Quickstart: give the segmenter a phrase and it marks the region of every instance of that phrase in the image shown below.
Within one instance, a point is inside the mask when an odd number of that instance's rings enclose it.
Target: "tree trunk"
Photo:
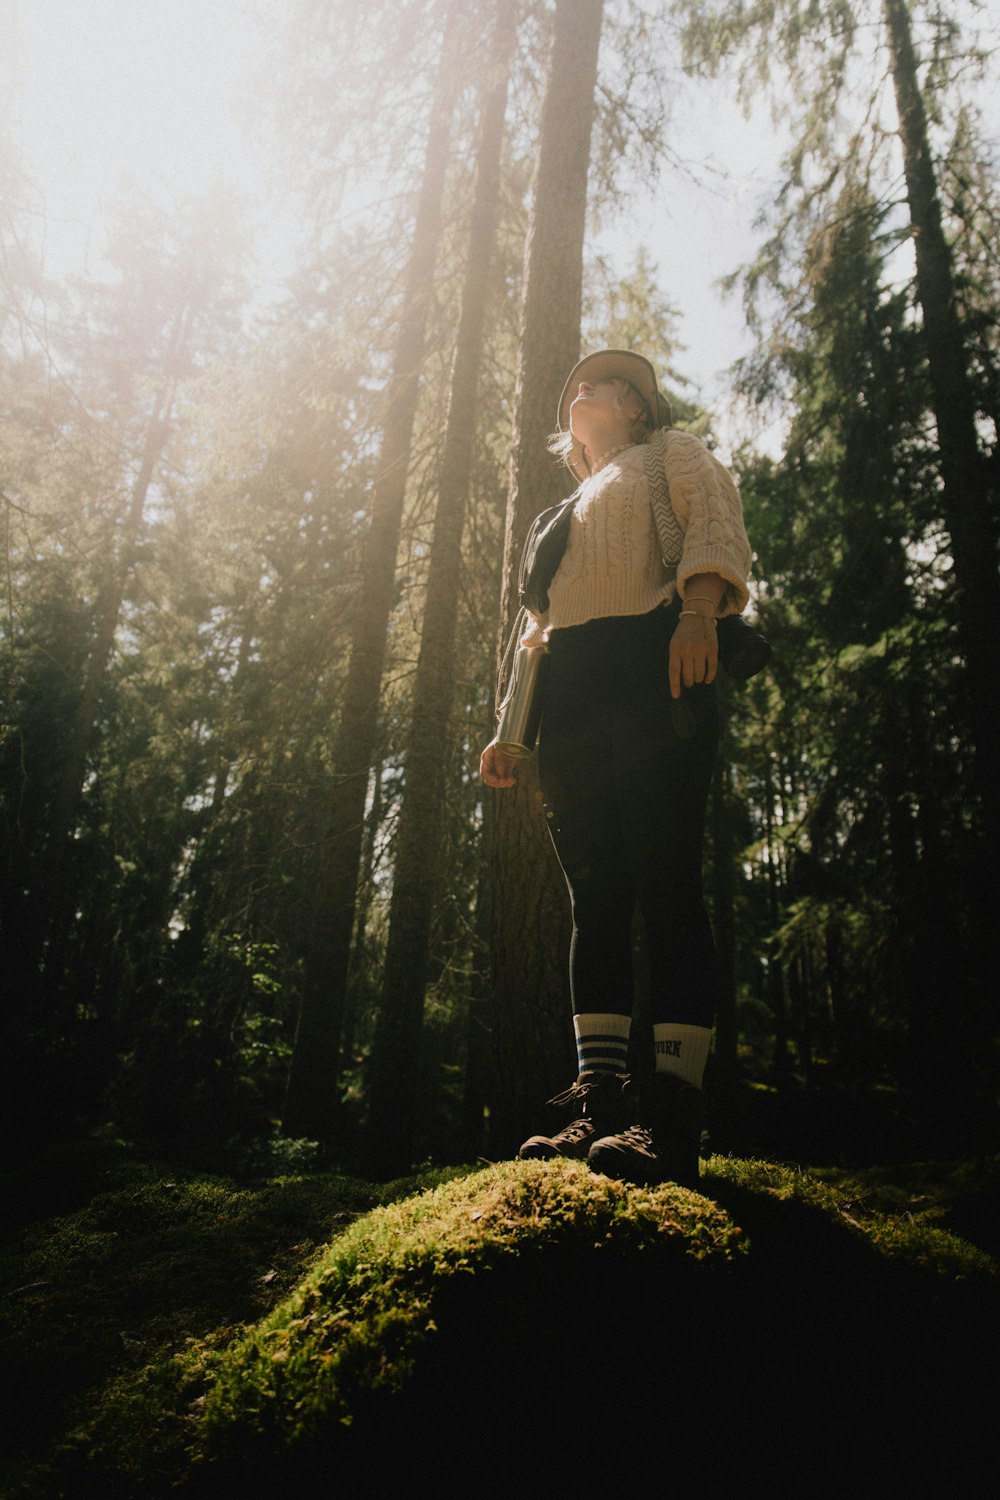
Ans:
[[[732,773],[730,756],[731,736],[725,732],[725,724],[731,709],[733,694],[728,681],[719,681],[718,688],[723,724],[719,762],[717,766],[710,805],[712,862],[710,887],[718,969],[717,1001],[713,1060],[715,1090],[731,1090],[738,1076],[738,1039],[736,1005],[736,947],[735,924],[736,852],[733,846]]]
[[[777,1086],[782,1087],[787,1083],[790,1069],[787,1016],[782,972],[776,949],[777,934],[781,919],[778,861],[775,821],[775,794],[771,755],[765,746],[764,816],[767,857],[766,870],[769,918],[771,934],[768,950],[767,979],[767,997],[773,1013],[774,1027],[774,1044],[772,1058],[772,1075]]]
[[[369,774],[376,743],[380,694],[406,484],[425,345],[425,333],[440,233],[450,125],[458,76],[452,45],[445,46],[435,92],[398,335],[384,413],[380,462],[371,500],[371,520],[365,549],[341,720],[334,748],[335,782],[331,796],[313,936],[306,953],[299,1013],[283,1118],[286,1133],[330,1142],[335,1134],[337,1077]]]
[[[446,435],[441,468],[405,772],[404,794],[399,820],[383,994],[372,1057],[366,1154],[369,1170],[380,1173],[404,1170],[411,1159],[419,1079],[419,1056],[432,919],[442,860],[447,764],[442,745],[449,732],[455,670],[455,627],[460,599],[462,534],[472,470],[477,395],[490,269],[496,237],[501,158],[511,56],[516,35],[515,0],[501,0],[484,100],[467,265],[452,374]]]
[[[54,807],[52,825],[58,860],[69,836],[83,786],[98,704],[112,655],[124,597],[135,558],[135,551],[153,473],[168,438],[174,388],[172,380],[157,394],[146,430],[140,466],[130,493],[129,508],[125,518],[117,557],[111,563],[108,581],[101,602],[95,639],[86,666],[81,698],[72,722],[58,797]],[[178,319],[171,360],[176,358],[179,346],[185,343],[190,317],[187,311]]]
[[[922,311],[926,352],[938,437],[944,518],[949,531],[958,593],[958,619],[964,657],[968,668],[978,790],[983,809],[986,838],[984,865],[994,891],[1000,846],[1000,695],[991,690],[1000,628],[1000,581],[997,570],[997,541],[989,507],[987,469],[977,443],[975,396],[956,298],[952,255],[944,230],[940,200],[928,136],[927,117],[920,88],[906,0],[883,0],[889,39],[910,216],[914,233],[917,295]]]
[[[176,383],[171,374],[156,396],[146,428],[138,471],[132,485],[117,552],[111,559],[99,606],[96,632],[84,672],[81,695],[70,729],[59,785],[53,802],[49,841],[42,860],[39,888],[46,891],[45,908],[25,935],[23,957],[26,973],[42,965],[47,977],[42,1003],[53,1012],[76,919],[78,892],[66,866],[71,862],[74,824],[79,811],[99,707],[115,645],[124,598],[135,560],[135,552],[152,478],[168,438]],[[191,332],[192,310],[189,305],[178,312],[172,330],[168,368],[175,367]],[[65,1003],[74,1008],[79,988],[79,976],[73,974]]]
[[[582,261],[591,134],[603,0],[558,0],[541,126],[532,211],[526,249],[522,329],[505,535],[501,639],[505,638],[516,610],[516,566],[531,519],[559,498],[565,488],[545,447],[562,384],[580,352]],[[563,879],[546,837],[536,769],[533,761],[520,768],[516,788],[496,793],[493,913],[494,1030],[499,1089],[492,1121],[492,1151],[512,1150],[545,1097],[566,1082],[575,1070],[567,983],[568,903]]]

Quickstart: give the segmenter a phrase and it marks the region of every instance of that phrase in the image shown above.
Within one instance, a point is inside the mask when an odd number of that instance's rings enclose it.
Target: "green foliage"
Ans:
[[[855,181],[804,225],[797,287],[788,290],[787,316],[768,331],[741,377],[746,394],[763,402],[780,387],[790,402],[782,462],[747,454],[739,460],[744,503],[758,558],[761,613],[777,651],[773,667],[750,691],[751,715],[736,730],[738,786],[757,820],[745,853],[767,893],[768,968],[759,986],[775,1015],[775,1077],[793,1049],[808,1081],[818,1060],[830,1060],[845,1087],[891,1077],[916,1087],[917,1110],[938,1129],[956,1125],[981,1085],[971,1053],[989,1056],[988,1028],[974,1001],[982,955],[968,915],[975,905],[975,855],[968,783],[957,796],[955,774],[972,731],[957,639],[954,581],[944,553],[935,446],[927,427],[928,380],[907,301],[885,272],[886,211]],[[931,1083],[932,1035],[943,1023],[944,994],[961,995],[968,1036],[977,1030],[981,1042]],[[779,268],[769,266],[768,284],[782,286]]]
[[[316,1168],[319,1153],[319,1143],[308,1139],[287,1137],[276,1131],[273,1135],[254,1142],[250,1142],[242,1154],[241,1165],[244,1170],[256,1176],[301,1173]]]

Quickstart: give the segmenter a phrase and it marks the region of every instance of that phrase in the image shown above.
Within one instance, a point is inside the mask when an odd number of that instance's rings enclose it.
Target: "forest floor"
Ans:
[[[535,1266],[532,1286],[554,1287],[546,1258],[569,1224],[587,1253],[577,1266],[587,1299],[600,1301],[608,1287],[592,1283],[594,1246],[613,1245],[608,1266],[628,1263],[632,1295],[619,1316],[639,1319],[655,1261],[667,1239],[680,1234],[686,1263],[737,1262],[747,1246],[762,1246],[753,1296],[772,1311],[791,1296],[784,1335],[764,1360],[773,1375],[779,1347],[801,1373],[816,1361],[788,1341],[812,1295],[829,1305],[819,1323],[833,1339],[847,1303],[885,1310],[885,1290],[856,1255],[858,1241],[932,1276],[894,1308],[903,1329],[920,1323],[928,1309],[952,1326],[955,1308],[942,1309],[942,1285],[988,1288],[984,1304],[961,1303],[957,1324],[964,1340],[997,1328],[997,1262],[1000,1258],[1000,1156],[805,1171],[715,1156],[705,1170],[701,1195],[668,1188],[628,1196],[572,1163],[561,1176],[545,1163],[451,1168],[377,1185],[325,1170],[234,1178],[149,1160],[120,1141],[91,1140],[51,1152],[5,1180],[8,1234],[2,1252],[3,1409],[8,1451],[0,1471],[0,1494],[21,1500],[164,1493],[185,1479],[186,1427],[204,1412],[206,1369],[286,1310],[309,1284],[318,1306],[332,1280],[358,1279],[357,1264],[373,1264],[368,1280],[386,1285],[441,1276],[441,1266],[480,1271],[481,1244],[453,1246],[455,1226],[496,1221],[497,1193],[503,1198],[501,1249],[506,1253],[513,1222],[520,1264]],[[718,1278],[712,1294],[741,1325],[743,1377],[747,1343],[758,1351],[775,1330],[744,1318],[747,1289],[720,1294]],[[418,1342],[448,1318],[424,1287]],[[382,1340],[382,1381],[394,1332],[383,1306],[365,1336]],[[367,1226],[380,1223],[394,1213],[392,1243],[410,1247],[400,1262]],[[892,1379],[925,1353],[904,1334]],[[547,1334],[552,1346],[574,1338],[575,1312]],[[775,1202],[798,1207],[777,1226],[769,1217]],[[241,1430],[218,1450],[231,1456],[248,1437]],[[397,1360],[405,1374],[422,1356],[403,1349]],[[509,1331],[512,1314],[501,1298],[494,1315]],[[498,1328],[491,1322],[481,1340],[495,1351]],[[459,1323],[486,1315],[463,1302]],[[519,1285],[516,1308],[539,1308]],[[239,1487],[203,1493],[251,1494],[245,1474]],[[654,1275],[681,1276],[676,1258]],[[292,1323],[299,1330],[311,1320],[298,1305]],[[495,1378],[519,1380],[501,1360]],[[467,1358],[450,1334],[457,1369]],[[504,1285],[491,1260],[492,1288]],[[727,1337],[717,1317],[712,1338]],[[342,1412],[343,1431],[355,1418]]]

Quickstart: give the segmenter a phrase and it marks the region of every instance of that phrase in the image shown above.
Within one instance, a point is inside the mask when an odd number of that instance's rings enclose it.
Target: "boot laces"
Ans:
[[[638,1124],[629,1127],[618,1134],[615,1139],[622,1144],[627,1146],[650,1151],[654,1150],[654,1141],[653,1132],[650,1127]]]
[[[627,1075],[599,1074],[591,1079],[577,1080],[566,1090],[547,1100],[547,1106],[560,1106],[570,1104],[583,1106],[591,1092],[603,1085],[608,1086],[614,1081],[624,1086],[627,1081]]]
[[[595,1125],[589,1116],[582,1115],[576,1118],[560,1131],[551,1139],[569,1144],[592,1137],[596,1132]]]

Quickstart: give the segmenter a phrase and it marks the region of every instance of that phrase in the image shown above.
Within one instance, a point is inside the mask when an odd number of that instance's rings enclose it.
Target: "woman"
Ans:
[[[558,1134],[532,1136],[520,1149],[521,1157],[584,1157],[596,1171],[636,1182],[696,1182],[703,1113],[702,1079],[711,1039],[716,981],[713,941],[700,886],[704,816],[718,740],[715,688],[718,618],[745,608],[751,556],[737,490],[729,474],[696,437],[674,430],[651,363],[632,351],[603,350],[583,358],[569,375],[558,405],[558,431],[551,443],[579,482],[562,558],[548,588],[549,609],[533,618],[524,642],[550,652],[539,754],[539,773],[551,836],[570,889],[573,919],[570,972],[579,1072],[576,1082],[554,1101],[573,1115]],[[633,997],[631,927],[636,902],[645,923],[656,1071],[640,1085],[637,1125],[627,1126],[626,1070]],[[680,554],[676,569],[665,565],[650,494],[665,474]],[[492,743],[481,756],[481,778],[495,789],[513,785],[517,762]]]

